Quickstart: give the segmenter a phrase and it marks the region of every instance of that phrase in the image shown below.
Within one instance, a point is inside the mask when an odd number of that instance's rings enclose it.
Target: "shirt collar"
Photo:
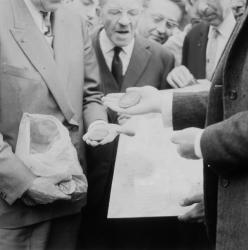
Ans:
[[[231,10],[230,12],[220,25],[217,27],[216,28],[221,36],[222,36],[228,40],[236,24],[236,21],[234,16]],[[209,35],[209,37],[211,33],[215,27],[211,26],[210,25]]]
[[[105,29],[102,29],[100,33],[100,38],[99,36],[101,49],[104,55],[105,54],[110,52],[114,50],[113,49],[116,45],[109,39],[106,33]],[[131,54],[133,50],[134,46],[134,37],[131,42],[126,46],[122,47],[123,52],[126,54]]]

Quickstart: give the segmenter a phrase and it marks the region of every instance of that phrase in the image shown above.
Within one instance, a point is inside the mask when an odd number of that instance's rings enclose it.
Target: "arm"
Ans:
[[[22,197],[22,196],[30,187],[34,181],[35,177],[27,167],[16,157],[12,151],[11,147],[3,140],[3,136],[0,132],[0,190],[1,198],[5,200],[10,205],[14,203],[17,199]]]
[[[248,158],[248,111],[244,111],[236,114],[228,119],[216,124],[210,126],[205,129],[201,138],[201,148],[204,160],[208,164],[213,164],[216,166],[216,170],[220,175],[229,173],[231,171],[238,171],[245,166]]]
[[[91,42],[90,38],[87,31],[87,27],[83,26],[84,49],[84,94],[83,109],[84,121],[87,129],[92,122],[99,120],[107,121],[107,116],[106,111],[103,105],[102,106],[101,97],[104,95],[100,92],[100,88],[99,71],[97,61]]]
[[[163,58],[162,58],[164,66],[164,69],[161,82],[160,88],[159,88],[160,90],[165,89],[170,89],[171,87],[167,81],[167,77],[168,75],[174,67],[175,65],[175,59],[172,53],[171,53],[165,48],[164,48]]]
[[[194,92],[185,93],[175,92],[173,96],[172,115],[172,121],[174,130],[180,130],[189,127],[194,127],[203,128],[205,124],[206,112],[209,92],[207,91],[201,91],[203,92],[198,92],[192,93]]]

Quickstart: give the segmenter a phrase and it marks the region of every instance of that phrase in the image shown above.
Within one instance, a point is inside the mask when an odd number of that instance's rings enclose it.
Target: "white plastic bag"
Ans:
[[[17,157],[23,161],[23,162],[35,175],[44,177],[53,176],[60,174],[68,174],[73,176],[72,180],[70,181],[60,183],[58,187],[63,193],[70,194],[77,193],[76,197],[82,197],[78,194],[87,193],[87,181],[78,159],[76,150],[71,141],[67,128],[55,117],[50,115],[32,114],[24,113],[20,123],[18,136],[15,153]]]

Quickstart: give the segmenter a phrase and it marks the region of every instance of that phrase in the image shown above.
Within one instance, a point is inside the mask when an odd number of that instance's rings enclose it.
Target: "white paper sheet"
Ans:
[[[120,137],[114,173],[108,214],[108,218],[127,218],[148,217],[177,216],[188,211],[192,207],[181,207],[179,204],[182,199],[188,196],[202,191],[202,181],[203,177],[201,160],[196,161],[183,159],[176,151],[176,146],[169,141],[172,133],[172,128],[164,128],[162,122],[161,116],[153,113],[152,115],[142,116],[132,118],[128,125],[136,129],[136,135],[133,137],[122,136]]]

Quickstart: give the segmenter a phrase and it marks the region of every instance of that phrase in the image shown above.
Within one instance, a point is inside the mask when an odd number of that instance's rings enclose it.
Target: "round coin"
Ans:
[[[95,141],[102,141],[109,133],[109,131],[107,129],[101,128],[102,129],[98,128],[100,129],[96,129],[91,132],[90,131],[89,138],[90,140]]]
[[[139,102],[141,98],[140,94],[136,92],[130,92],[125,94],[120,98],[119,103],[119,107],[124,108],[128,108],[134,106],[139,103]]]

